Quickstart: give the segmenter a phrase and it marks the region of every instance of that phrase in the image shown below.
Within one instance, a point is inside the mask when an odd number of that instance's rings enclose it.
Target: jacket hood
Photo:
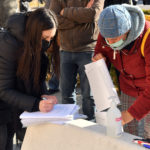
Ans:
[[[11,34],[18,40],[21,41],[23,41],[24,37],[25,28],[27,15],[24,13],[17,13],[9,17],[9,19],[8,19],[6,27]]]
[[[128,34],[127,38],[121,46],[117,48],[112,48],[115,50],[120,50],[122,49],[129,44],[138,38],[143,31],[144,30],[145,22],[145,17],[143,11],[138,6],[134,6],[126,4],[123,4],[123,5],[128,11],[131,16],[131,28]]]

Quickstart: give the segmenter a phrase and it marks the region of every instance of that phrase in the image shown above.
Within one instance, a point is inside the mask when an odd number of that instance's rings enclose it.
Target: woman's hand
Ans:
[[[93,62],[98,61],[98,60],[103,58],[103,59],[107,60],[106,59],[101,53],[99,53],[95,55],[92,59]]]
[[[130,122],[134,119],[132,115],[127,111],[123,111],[122,114],[122,125],[124,125]]]
[[[41,100],[39,104],[39,110],[42,112],[48,112],[52,110],[54,105],[57,103],[57,98],[55,96],[43,95],[40,97],[47,99],[45,100]]]

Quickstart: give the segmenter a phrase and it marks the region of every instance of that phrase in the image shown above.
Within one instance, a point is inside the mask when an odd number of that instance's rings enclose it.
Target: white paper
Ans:
[[[23,125],[23,127],[26,127],[30,125],[33,125],[46,123],[63,124],[67,123],[67,122],[77,118],[77,117],[79,118],[83,118],[83,116],[86,117],[83,115],[84,116],[78,114],[79,108],[79,106],[75,104],[56,104],[53,109],[52,111],[46,113],[38,112],[25,112],[20,115],[21,121]]]
[[[39,112],[35,112],[29,113],[31,112],[24,112],[23,115],[22,113],[20,117],[21,119],[24,118],[62,118],[66,117],[65,118],[69,116],[70,115],[72,115],[72,113],[76,107],[76,105],[74,104],[57,104],[55,105],[54,106],[54,107],[52,111],[45,113]]]
[[[89,82],[91,88],[95,103],[97,110],[100,111],[104,110],[110,107],[110,106],[112,99],[115,100],[116,104],[119,104],[120,102],[115,88],[112,81],[108,70],[104,59],[100,59],[99,61],[93,62],[89,64],[85,65],[85,71],[88,78]]]

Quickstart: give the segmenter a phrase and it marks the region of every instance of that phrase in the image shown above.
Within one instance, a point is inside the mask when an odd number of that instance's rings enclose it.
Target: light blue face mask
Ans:
[[[109,43],[105,38],[106,43],[112,48],[117,48],[121,46],[124,42],[124,40],[122,40],[122,39],[114,43],[110,44]]]

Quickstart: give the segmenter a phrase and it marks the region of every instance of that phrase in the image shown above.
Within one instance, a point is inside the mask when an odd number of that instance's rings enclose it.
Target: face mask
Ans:
[[[110,44],[109,43],[105,38],[106,43],[112,48],[116,48],[121,46],[124,42],[124,40],[122,40],[122,39],[114,43]]]
[[[43,39],[42,42],[42,46],[41,50],[42,52],[46,52],[48,48],[49,48],[51,44],[51,40],[49,41]]]

